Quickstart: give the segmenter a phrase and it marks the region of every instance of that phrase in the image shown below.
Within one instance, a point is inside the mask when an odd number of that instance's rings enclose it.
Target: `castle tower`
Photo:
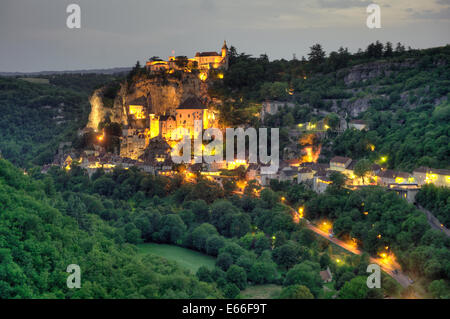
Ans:
[[[228,69],[229,63],[228,49],[225,39],[223,44],[221,52],[222,60],[222,67],[226,70]]]
[[[222,54],[222,58],[225,58],[227,56],[228,52],[228,48],[225,40],[224,39],[224,44],[223,44],[221,52]]]

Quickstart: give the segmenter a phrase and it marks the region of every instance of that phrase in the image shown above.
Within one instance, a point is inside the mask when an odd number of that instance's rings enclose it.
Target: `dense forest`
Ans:
[[[274,185],[278,190],[263,189],[260,197],[227,195],[215,183],[199,178],[198,183],[189,183],[177,178],[158,177],[132,169],[126,170],[118,168],[108,175],[99,170],[90,179],[85,171],[76,166],[68,172],[54,167],[45,175],[33,170],[28,177],[2,159],[0,175],[1,186],[3,261],[2,284],[7,297],[144,297],[160,298],[181,297],[237,297],[246,286],[270,283],[283,286],[282,297],[325,298],[319,271],[329,267],[333,273],[335,282],[334,293],[340,298],[381,298],[385,296],[409,295],[410,290],[403,290],[389,275],[383,275],[382,290],[356,289],[366,272],[369,254],[358,256],[347,256],[344,263],[331,258],[335,253],[326,240],[316,238],[304,225],[293,223],[290,207],[281,201],[282,196],[292,206],[305,205],[306,217],[312,219],[324,217],[334,221],[334,230],[339,237],[348,234],[357,238],[364,249],[372,255],[382,246],[390,245],[402,266],[418,277],[430,296],[448,297],[449,259],[449,240],[441,233],[430,229],[424,216],[394,194],[377,188],[354,192],[341,188],[338,182],[321,195],[314,194],[303,185]],[[193,275],[155,257],[138,257],[134,245],[144,242],[168,243],[200,251],[216,258],[216,267],[212,269],[202,267]],[[85,271],[83,288],[75,291],[65,290],[64,267],[71,263],[78,263]],[[362,203],[369,212],[368,216],[362,215]],[[381,241],[375,236],[380,232],[384,235]],[[40,267],[45,267],[45,277]],[[110,276],[115,280],[105,282]]]
[[[446,227],[450,227],[450,189],[445,187],[437,187],[433,184],[429,184],[422,187],[416,197],[416,201],[421,205],[432,212],[434,216],[436,216]]]
[[[221,293],[209,284],[201,282],[193,276],[172,263],[151,255],[143,257],[138,256],[136,248],[117,237],[119,230],[111,226],[94,213],[87,213],[87,206],[77,199],[73,193],[59,193],[52,179],[47,177],[42,180],[34,180],[24,174],[5,160],[0,161],[0,298],[184,298],[193,298],[222,297]],[[84,282],[80,289],[67,289],[65,268],[72,263],[80,265]],[[95,205],[95,200],[89,203]]]

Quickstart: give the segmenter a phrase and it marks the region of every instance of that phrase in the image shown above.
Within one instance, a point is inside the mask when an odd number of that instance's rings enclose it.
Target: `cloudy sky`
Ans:
[[[106,0],[0,0],[0,71],[17,71],[26,72],[48,70],[63,70],[104,68],[133,65],[138,59],[143,63],[151,56],[166,57],[171,54],[192,56],[197,51],[219,51],[224,39],[240,51],[255,55],[267,53],[270,59],[292,58],[294,52],[298,58],[306,54],[313,43],[321,43],[328,52],[342,46],[347,47],[353,52],[376,40],[398,42],[414,48],[424,48],[450,44],[450,0],[382,0],[378,1],[354,0]],[[371,2],[381,6],[381,29],[369,29],[366,25],[366,8]],[[71,2],[81,6],[81,29],[68,29],[66,25],[67,14],[66,9]]]

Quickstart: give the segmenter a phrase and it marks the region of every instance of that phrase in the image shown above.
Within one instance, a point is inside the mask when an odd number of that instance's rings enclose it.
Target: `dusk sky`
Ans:
[[[192,56],[198,51],[219,51],[224,39],[239,50],[257,56],[262,53],[267,53],[270,59],[291,59],[294,53],[299,58],[307,54],[311,45],[321,43],[327,52],[343,46],[354,52],[377,40],[399,42],[414,48],[425,48],[450,44],[450,0],[384,0],[380,1],[336,0],[170,0],[0,0],[0,72],[29,72],[33,71],[91,69],[131,66],[138,60],[143,63],[152,56],[166,58],[174,51],[176,55]],[[81,6],[81,29],[68,29],[66,25],[66,6],[72,2]],[[382,29],[369,29],[366,25],[366,6],[371,3],[380,4]]]

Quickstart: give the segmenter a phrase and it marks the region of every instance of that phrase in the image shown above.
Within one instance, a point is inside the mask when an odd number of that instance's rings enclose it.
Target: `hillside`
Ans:
[[[308,61],[281,61],[267,62],[264,58],[252,59],[246,56],[236,56],[225,78],[224,85],[219,85],[216,89],[217,95],[227,97],[234,95],[243,95],[244,101],[242,107],[249,107],[253,101],[259,103],[264,99],[277,100],[289,106],[265,117],[265,124],[272,127],[280,127],[285,147],[290,130],[295,129],[297,124],[307,122],[316,123],[322,119],[330,119],[335,113],[341,120],[336,129],[343,130],[352,119],[361,119],[368,123],[368,131],[349,130],[340,135],[330,131],[324,138],[321,156],[318,160],[325,162],[335,155],[347,156],[355,159],[368,158],[374,162],[382,156],[387,158],[389,168],[393,168],[411,171],[418,166],[428,166],[438,168],[448,168],[450,164],[450,149],[448,144],[450,108],[448,98],[450,83],[450,46],[440,48],[393,53],[388,56],[368,57],[368,52],[353,55],[343,52],[334,54],[315,65]],[[258,75],[242,83],[241,74],[246,74],[255,67],[260,67]],[[236,108],[231,108],[231,114],[240,111]],[[344,61],[334,62],[336,55]],[[273,72],[270,68],[278,68],[277,72]],[[375,146],[373,151],[369,145]]]
[[[2,115],[0,121],[0,151],[2,156],[10,160],[15,164],[22,167],[28,167],[32,165],[41,165],[52,162],[61,142],[76,142],[77,131],[85,125],[89,112],[89,96],[94,89],[117,78],[104,75],[85,75],[75,74],[73,75],[54,75],[42,78],[47,80],[47,84],[25,81],[32,78],[19,79],[15,78],[0,78],[0,111]]]
[[[33,180],[4,160],[0,160],[0,298],[190,298],[220,297],[220,293],[206,283],[201,283],[176,265],[158,257],[150,255],[140,255],[133,246],[124,244],[120,239],[120,230],[110,226],[93,213],[88,213],[85,205],[70,195],[68,200],[64,198],[67,194],[62,195],[49,178],[39,181]],[[83,284],[80,289],[71,290],[66,287],[67,266],[74,263],[81,267]],[[183,287],[178,286],[180,281],[185,282]]]

